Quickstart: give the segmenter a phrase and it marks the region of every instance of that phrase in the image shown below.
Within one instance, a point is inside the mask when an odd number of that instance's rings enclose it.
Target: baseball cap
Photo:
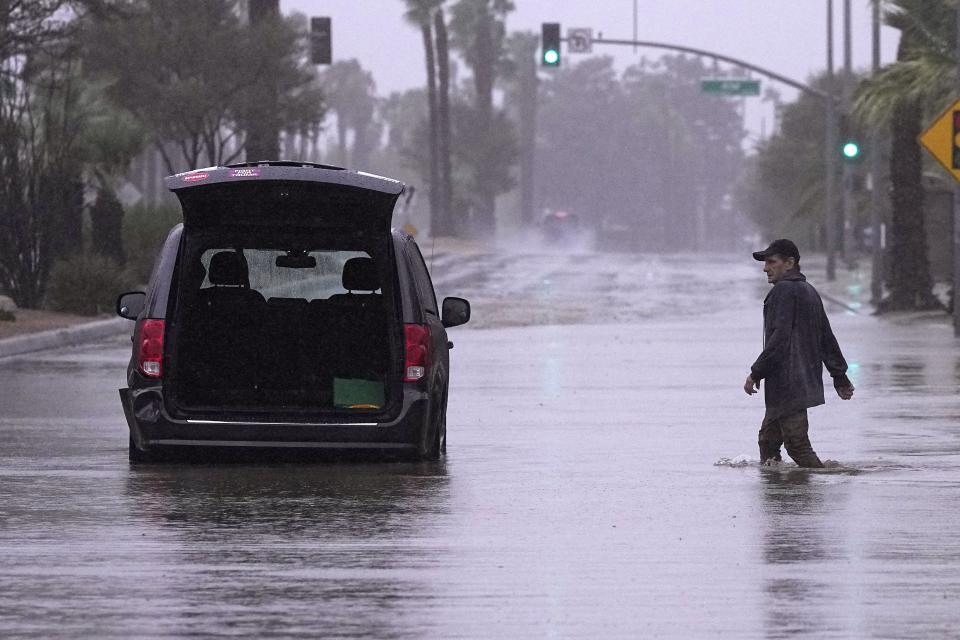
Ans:
[[[778,255],[783,258],[792,257],[796,260],[800,260],[800,255],[797,247],[794,242],[788,239],[777,239],[772,242],[765,250],[752,253],[753,258],[758,261],[764,261],[769,257],[773,255]]]

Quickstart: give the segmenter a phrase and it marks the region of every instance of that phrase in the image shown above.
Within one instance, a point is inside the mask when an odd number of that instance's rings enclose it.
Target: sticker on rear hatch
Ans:
[[[235,169],[230,171],[229,176],[232,177],[260,177],[260,168],[243,168],[241,169]]]
[[[196,182],[204,180],[209,177],[209,173],[188,173],[182,177],[184,182]]]

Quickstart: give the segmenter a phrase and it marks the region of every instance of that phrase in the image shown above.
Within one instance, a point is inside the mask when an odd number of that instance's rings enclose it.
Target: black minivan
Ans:
[[[184,222],[171,230],[156,261],[147,291],[121,294],[116,305],[119,316],[136,320],[127,383],[120,395],[130,432],[130,461],[147,461],[192,447],[291,449],[395,449],[422,459],[437,459],[445,449],[450,347],[445,329],[469,321],[471,305],[461,298],[446,298],[440,308],[422,255],[411,235],[390,228],[393,211],[404,186],[401,182],[362,172],[300,162],[259,162],[195,170],[166,178],[166,185],[180,198]]]

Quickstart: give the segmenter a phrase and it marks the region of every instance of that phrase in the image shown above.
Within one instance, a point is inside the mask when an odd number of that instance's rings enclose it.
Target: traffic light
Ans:
[[[844,158],[848,160],[853,160],[857,159],[861,151],[859,144],[856,140],[851,139],[844,142],[841,151]]]
[[[850,124],[850,118],[844,114],[840,121],[840,150],[841,158],[846,162],[851,163],[860,161],[863,150],[859,137]]]
[[[560,23],[542,23],[542,34],[541,41],[542,47],[541,60],[542,66],[549,67],[556,67],[560,66],[561,59],[560,38]]]
[[[311,17],[311,24],[310,40],[311,60],[312,64],[330,64],[332,60],[332,35],[331,30],[332,26],[330,17]]]

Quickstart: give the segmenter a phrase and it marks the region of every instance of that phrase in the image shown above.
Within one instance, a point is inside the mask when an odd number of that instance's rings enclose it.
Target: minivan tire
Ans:
[[[428,427],[428,431],[424,436],[420,449],[418,452],[418,458],[422,461],[436,461],[440,459],[443,449],[443,434],[445,418],[445,410],[444,403],[436,400],[432,403],[434,407]]]

